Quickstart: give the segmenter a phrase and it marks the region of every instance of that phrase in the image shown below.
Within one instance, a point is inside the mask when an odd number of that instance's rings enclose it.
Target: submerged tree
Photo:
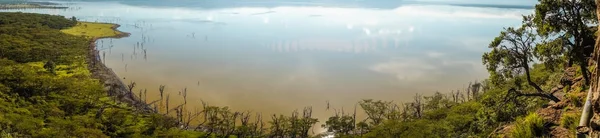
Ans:
[[[549,93],[544,92],[541,87],[532,80],[530,73],[530,65],[534,60],[534,54],[533,54],[536,43],[537,36],[534,32],[534,28],[529,16],[524,16],[523,26],[516,28],[510,27],[501,32],[499,36],[492,41],[489,46],[493,51],[487,52],[483,55],[483,62],[486,66],[492,78],[498,78],[491,81],[499,81],[504,79],[502,78],[514,78],[518,80],[518,78],[524,72],[528,85],[534,88],[536,92],[530,93],[524,93],[514,88],[508,92],[514,92],[519,96],[533,96],[542,97],[557,102],[561,100]],[[517,84],[517,87],[521,85]]]

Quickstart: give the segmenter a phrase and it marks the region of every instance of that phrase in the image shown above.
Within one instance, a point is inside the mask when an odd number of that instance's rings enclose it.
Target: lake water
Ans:
[[[183,99],[178,92],[187,87],[189,108],[201,107],[201,99],[213,105],[228,106],[237,111],[250,110],[266,114],[279,113],[290,114],[292,110],[313,105],[314,114],[322,122],[333,113],[325,110],[328,100],[332,108],[351,108],[362,99],[393,100],[399,102],[409,102],[416,93],[430,94],[436,91],[447,92],[463,88],[469,81],[480,80],[488,76],[481,62],[481,54],[488,50],[487,45],[505,27],[520,25],[521,15],[533,13],[532,9],[507,6],[479,6],[417,1],[407,2],[383,1],[379,3],[362,1],[320,3],[316,2],[242,2],[228,1],[224,2],[180,1],[167,1],[151,0],[147,1],[109,1],[59,2],[71,6],[69,10],[32,9],[19,11],[57,14],[69,17],[74,16],[83,21],[111,22],[121,24],[119,30],[132,33],[130,37],[119,39],[105,39],[97,42],[105,55],[105,63],[127,82],[133,81],[138,84],[135,90],[147,89],[149,101],[159,99],[158,85],[166,85],[166,92],[171,95],[171,105],[183,103]],[[514,2],[530,8],[535,1],[527,3]]]

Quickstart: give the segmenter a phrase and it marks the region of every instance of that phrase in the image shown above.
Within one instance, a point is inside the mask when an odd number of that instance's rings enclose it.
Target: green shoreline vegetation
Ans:
[[[87,38],[116,38],[123,37],[128,35],[127,33],[116,30],[116,29],[119,25],[115,24],[105,23],[83,22],[76,22],[78,23],[74,26],[66,29],[62,29],[61,32],[77,36],[83,36]],[[73,20],[77,20],[74,18],[70,19]]]
[[[483,54],[482,60],[491,76],[486,80],[469,84],[468,88],[445,94],[438,92],[430,96],[414,95],[414,101],[400,104],[385,101],[365,99],[359,102],[353,110],[341,111],[327,105],[335,113],[325,121],[312,118],[312,107],[307,107],[288,116],[277,114],[265,115],[248,112],[237,112],[225,107],[214,106],[204,103],[201,111],[190,112],[182,105],[169,108],[169,95],[161,96],[164,86],[160,86],[161,98],[156,101],[141,101],[154,108],[152,113],[144,112],[135,107],[115,99],[122,96],[109,96],[98,79],[94,78],[85,57],[90,54],[89,43],[97,38],[118,34],[118,31],[106,31],[107,26],[115,29],[115,25],[78,22],[73,18],[69,19],[59,16],[23,13],[0,13],[0,136],[5,137],[213,137],[317,137],[329,135],[345,138],[432,137],[574,137],[591,76],[589,72],[594,72],[595,68],[587,66],[594,47],[596,28],[589,23],[597,23],[594,0],[575,1],[541,0],[536,6],[534,14],[524,16],[522,26],[505,28],[489,45],[490,51]],[[309,135],[312,128],[320,120],[330,134]],[[364,112],[368,118],[356,118],[356,112]],[[135,83],[128,84],[130,97]],[[90,29],[99,27],[105,29]],[[139,97],[144,97],[140,91]]]
[[[78,22],[59,16],[23,13],[0,13],[0,137],[127,137],[168,136],[172,132],[178,132],[173,137],[184,136],[182,130],[176,129],[176,120],[157,114],[142,114],[126,104],[116,102],[109,97],[103,87],[97,79],[92,78],[87,66],[86,59],[88,52],[89,39],[62,33],[59,29],[66,29],[75,26]],[[188,133],[201,133],[189,131]]]

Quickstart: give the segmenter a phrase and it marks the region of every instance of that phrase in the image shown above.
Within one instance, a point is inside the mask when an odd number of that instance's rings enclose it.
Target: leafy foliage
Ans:
[[[68,28],[73,26],[78,22],[70,20],[66,20],[63,16],[52,15],[48,15],[29,13],[19,13],[21,12],[13,13],[8,13],[2,12],[4,13],[0,13],[0,14],[2,18],[0,18],[0,25],[6,26],[5,25],[25,27],[29,28],[43,26],[48,27],[52,29],[63,29]]]
[[[596,12],[596,4],[594,0],[578,0],[574,1],[558,0],[539,0],[539,4],[535,5],[535,13],[533,19],[534,24],[537,28],[537,32],[543,37],[549,39],[549,40],[541,44],[536,50],[543,61],[549,62],[550,64],[555,63],[557,57],[562,56],[568,61],[567,67],[573,64],[578,64],[583,71],[583,75],[587,83],[589,83],[589,74],[587,70],[587,57],[590,57],[594,46],[594,35],[596,27],[592,27],[591,25],[597,23]]]
[[[59,29],[69,27],[75,24],[71,21],[67,20],[63,17],[28,13],[0,13],[0,57],[15,61],[22,63],[28,62],[45,61],[52,60],[58,64],[70,64],[72,60],[70,58],[84,59],[87,45],[87,39],[72,36],[56,30]]]
[[[142,114],[124,104],[116,103],[108,97],[103,87],[97,80],[92,78],[85,62],[88,46],[87,39],[62,33],[58,29],[67,28],[76,24],[72,21],[60,16],[24,13],[0,13],[0,130],[2,137],[122,137],[187,136],[201,136],[205,133],[195,132],[183,132],[183,130],[176,129],[175,122],[164,116],[156,114]]]
[[[540,137],[544,136],[545,131],[544,122],[543,118],[534,113],[531,114],[523,118],[518,119],[516,124],[514,128],[511,133],[511,136],[515,138],[523,138]]]
[[[561,126],[570,130],[574,132],[576,129],[578,125],[578,121],[580,120],[580,114],[572,113],[564,113],[561,118],[560,122],[560,126]]]

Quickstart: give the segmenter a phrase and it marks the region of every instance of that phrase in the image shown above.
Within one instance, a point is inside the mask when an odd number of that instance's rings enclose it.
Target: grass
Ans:
[[[580,115],[577,113],[564,113],[561,118],[560,121],[560,126],[561,126],[565,128],[569,129],[569,130],[574,132],[578,124],[577,124],[580,118]]]
[[[83,36],[88,38],[92,38],[97,37],[95,38],[106,37],[112,37],[122,35],[123,33],[119,31],[112,29],[112,27],[116,25],[112,24],[104,23],[81,22],[77,22],[79,23],[75,26],[67,29],[60,30],[62,32],[73,35],[79,36]]]
[[[579,94],[579,92],[570,92],[565,95],[565,97],[571,101],[572,105],[574,105],[576,107],[582,107],[585,101],[584,102],[585,95]]]
[[[56,65],[56,67],[55,71],[57,76],[60,77],[68,77],[79,76],[90,77],[92,73],[88,70],[87,65],[84,60],[80,60],[68,65]],[[37,71],[41,72],[45,72],[47,70],[43,67],[45,63],[46,62],[29,62],[28,65],[34,67]]]
[[[526,138],[541,137],[544,132],[544,119],[535,113],[533,113],[526,116],[527,117],[517,119],[514,129],[510,133],[512,137],[517,138]]]

